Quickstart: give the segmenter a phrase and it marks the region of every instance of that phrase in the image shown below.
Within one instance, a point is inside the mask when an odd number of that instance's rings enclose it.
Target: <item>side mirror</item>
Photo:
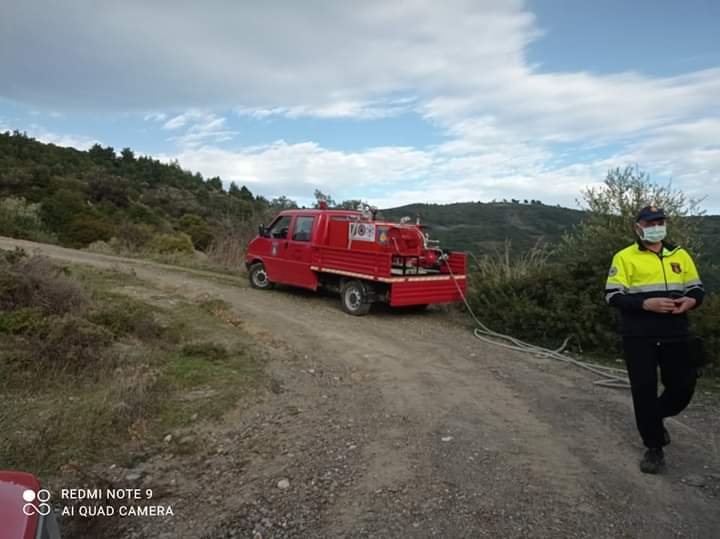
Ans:
[[[258,235],[261,237],[267,237],[268,235],[268,229],[263,225],[259,225],[258,230]]]

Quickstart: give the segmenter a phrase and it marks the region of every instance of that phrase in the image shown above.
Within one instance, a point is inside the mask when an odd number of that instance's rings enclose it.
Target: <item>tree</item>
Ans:
[[[608,171],[605,181],[601,187],[589,188],[582,193],[583,200],[578,201],[587,214],[586,218],[574,231],[565,235],[558,251],[563,256],[580,261],[603,261],[608,262],[613,253],[636,239],[633,227],[635,216],[642,207],[652,205],[663,208],[668,218],[668,239],[689,248],[697,257],[703,248],[697,233],[699,220],[687,218],[693,216],[700,216],[704,214],[699,208],[700,200],[689,198],[681,191],[673,189],[671,184],[661,185],[652,182],[648,174],[635,167],[628,166],[623,169],[618,168]]]
[[[113,147],[109,146],[104,148],[100,145],[96,143],[88,150],[88,154],[94,162],[100,165],[114,164],[116,157],[115,152]]]
[[[602,186],[588,188],[582,192],[582,200],[578,201],[586,212],[586,218],[571,231],[564,235],[552,258],[555,268],[559,268],[560,282],[565,281],[565,289],[554,301],[557,309],[565,310],[579,319],[574,323],[569,315],[563,323],[566,329],[582,324],[583,330],[572,331],[580,343],[588,348],[599,347],[603,341],[616,342],[615,326],[617,313],[613,311],[609,312],[603,298],[604,287],[610,262],[614,253],[638,239],[633,228],[637,213],[644,206],[653,205],[663,208],[668,218],[668,240],[689,248],[696,259],[700,256],[701,245],[696,233],[697,220],[687,218],[703,214],[698,207],[699,201],[687,198],[681,191],[674,190],[670,183],[663,185],[652,182],[648,174],[634,166],[609,170]],[[551,267],[543,271],[554,272]]]
[[[209,178],[206,183],[212,190],[223,191],[223,185],[220,177],[215,176],[217,177]]]
[[[361,209],[364,205],[368,205],[368,202],[358,199],[349,199],[351,200],[346,200],[335,206],[340,209],[357,210]]]
[[[50,230],[57,231],[61,228],[75,215],[83,211],[85,206],[85,202],[81,194],[74,190],[64,188],[58,190],[51,196],[45,199],[41,205],[41,215],[44,222]]]
[[[231,182],[231,183],[228,191],[229,195],[237,198],[240,198],[241,192],[239,188],[235,182]]]
[[[315,189],[314,193],[315,201],[313,208],[318,208],[321,201],[326,201],[328,208],[332,208],[336,206],[335,200],[330,196],[325,194],[321,191],[319,189]]]
[[[135,161],[135,158],[134,153],[128,146],[121,151],[121,159],[124,164],[131,163]]]
[[[129,187],[128,183],[124,178],[118,177],[93,176],[88,182],[88,196],[95,202],[108,201],[117,207],[126,208],[129,204]]]
[[[549,253],[531,253],[516,260],[510,257],[481,260],[481,268],[472,281],[471,302],[478,312],[483,312],[486,319],[493,320],[493,329],[530,341],[553,346],[559,345],[566,337],[572,337],[570,347],[575,350],[593,351],[604,354],[617,353],[620,340],[616,334],[617,312],[608,308],[604,300],[604,287],[613,254],[637,239],[632,227],[637,213],[643,206],[654,205],[664,208],[668,218],[669,239],[689,247],[697,259],[699,244],[693,231],[698,223],[689,216],[700,215],[696,201],[687,199],[683,193],[652,182],[647,174],[634,167],[610,170],[602,187],[585,189],[581,203],[586,211],[586,219],[564,236],[560,244]],[[707,326],[717,328],[719,321]],[[698,316],[706,316],[701,308]]]
[[[271,209],[278,211],[289,209],[294,209],[298,207],[297,203],[283,195],[279,197],[273,198],[270,203]]]
[[[254,201],[254,197],[250,190],[244,185],[240,188],[239,196],[241,199],[247,201],[252,202]]]

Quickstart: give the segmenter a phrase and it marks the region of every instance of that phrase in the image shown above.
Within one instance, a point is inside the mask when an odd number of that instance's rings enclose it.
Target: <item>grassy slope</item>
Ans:
[[[130,275],[81,267],[68,267],[65,274],[91,293],[94,304],[83,313],[74,313],[113,333],[112,345],[106,350],[97,350],[90,364],[79,370],[70,368],[67,364],[31,365],[27,360],[44,361],[22,346],[27,336],[0,332],[0,375],[4,382],[0,395],[0,432],[4,432],[0,447],[0,461],[6,467],[26,470],[41,475],[58,473],[65,464],[85,466],[96,462],[128,464],[161,446],[167,433],[183,429],[195,422],[210,421],[219,418],[258,384],[262,377],[258,351],[251,337],[241,329],[240,322],[222,301],[208,297],[192,303],[156,289]],[[142,326],[132,327],[135,318],[144,318]]]

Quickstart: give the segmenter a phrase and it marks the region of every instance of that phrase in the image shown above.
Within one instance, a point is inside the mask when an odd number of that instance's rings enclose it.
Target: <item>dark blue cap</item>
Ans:
[[[640,210],[636,218],[636,222],[642,220],[647,221],[651,221],[659,219],[666,219],[665,214],[663,209],[653,206],[646,206]]]

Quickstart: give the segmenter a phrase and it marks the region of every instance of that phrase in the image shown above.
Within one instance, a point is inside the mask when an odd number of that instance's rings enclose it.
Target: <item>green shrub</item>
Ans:
[[[94,305],[88,314],[88,319],[92,322],[106,328],[116,337],[122,337],[131,335],[143,339],[153,339],[163,335],[164,329],[158,322],[154,316],[151,307],[144,303],[136,301],[121,295],[113,295]]]
[[[53,368],[71,372],[78,372],[84,369],[93,369],[107,358],[107,349],[113,339],[111,332],[104,328],[86,319],[70,314],[60,317],[55,317],[50,322],[47,334],[38,346],[30,352],[34,364],[38,366]]]
[[[157,236],[150,244],[150,249],[156,253],[167,254],[178,252],[185,253],[193,253],[194,249],[191,237],[182,232],[179,232],[174,234],[162,234]]]
[[[96,241],[107,241],[113,236],[114,229],[111,223],[107,221],[102,217],[87,212],[75,215],[60,227],[60,231],[61,237],[66,244],[75,247],[84,247]]]
[[[28,203],[24,198],[9,197],[0,200],[0,235],[35,241],[50,242],[56,241],[55,236],[48,231],[42,220],[40,212],[40,205]]]
[[[133,223],[128,221],[124,221],[118,226],[114,232],[113,242],[117,242],[122,247],[121,251],[138,251],[146,247],[146,246],[158,232],[149,225],[144,223]]]
[[[580,268],[561,267],[543,261],[536,256],[520,258],[513,261],[504,257],[499,259],[490,257],[480,260],[480,269],[473,274],[470,283],[469,302],[482,321],[493,330],[520,338],[524,340],[554,348],[570,337],[569,347],[574,350],[597,349],[607,349],[609,343],[614,343],[617,339],[614,329],[615,316],[609,312],[603,300],[604,281],[596,282]],[[515,268],[498,273],[498,269],[508,264]],[[529,258],[534,259],[535,265],[527,264]]]
[[[700,308],[690,313],[691,321],[694,331],[705,339],[705,347],[710,359],[711,363],[706,370],[709,374],[720,376],[720,294],[716,292],[708,295]]]
[[[193,214],[186,214],[178,221],[178,226],[181,231],[187,234],[191,237],[194,247],[199,250],[204,251],[208,248],[213,238],[208,223],[200,216]]]
[[[0,311],[0,334],[11,334],[15,335],[42,332],[45,326],[43,319],[42,312],[36,308],[19,308],[21,309],[6,311]]]
[[[228,352],[224,345],[210,342],[199,342],[195,343],[190,343],[183,346],[182,351],[183,355],[199,358],[214,360],[224,359],[228,357]]]

